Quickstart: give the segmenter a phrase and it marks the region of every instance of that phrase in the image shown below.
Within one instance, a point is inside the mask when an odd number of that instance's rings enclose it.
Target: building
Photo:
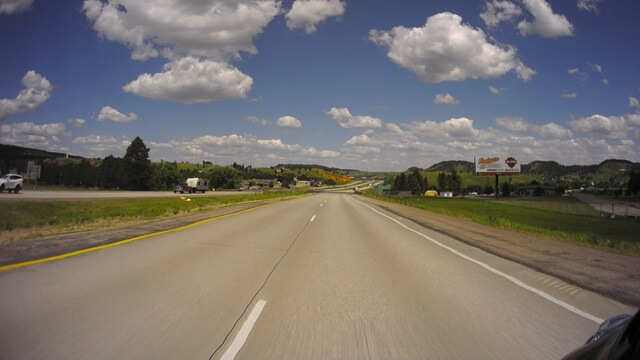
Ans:
[[[256,178],[249,180],[244,180],[241,182],[241,186],[246,189],[257,189],[268,188],[272,187],[277,188],[281,186],[281,183],[274,179],[254,179]]]
[[[558,191],[556,187],[552,186],[540,185],[519,185],[514,188],[512,195],[515,196],[549,196],[558,195]]]

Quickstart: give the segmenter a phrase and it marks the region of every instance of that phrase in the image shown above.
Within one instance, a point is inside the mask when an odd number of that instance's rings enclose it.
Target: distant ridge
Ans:
[[[279,164],[275,166],[276,168],[299,169],[319,169],[331,172],[347,172],[356,171],[358,170],[350,169],[343,169],[314,164]]]
[[[555,184],[564,184],[568,186],[576,187],[592,185],[609,188],[621,188],[625,187],[629,179],[629,172],[632,170],[640,172],[640,163],[635,163],[627,160],[619,159],[607,159],[598,164],[590,165],[562,165],[554,161],[535,161],[521,166],[522,174],[531,176],[546,183]],[[418,168],[420,170],[430,172],[450,172],[455,169],[459,173],[472,173],[475,171],[473,162],[453,160],[438,162],[425,170]],[[412,167],[406,171],[410,172],[417,168]]]
[[[445,161],[442,161],[435,164],[426,169],[426,171],[431,172],[450,172],[455,169],[457,173],[458,172],[475,172],[475,165],[473,162],[461,160],[449,160]]]
[[[37,160],[61,158],[66,158],[67,154],[36,149],[11,145],[0,144],[0,158],[6,160]],[[84,159],[84,157],[72,155],[67,156],[73,159]]]

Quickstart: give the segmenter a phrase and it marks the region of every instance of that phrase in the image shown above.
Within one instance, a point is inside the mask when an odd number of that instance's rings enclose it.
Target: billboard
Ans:
[[[481,157],[476,159],[475,167],[477,175],[510,175],[519,174],[521,171],[521,165],[515,157],[496,157]]]

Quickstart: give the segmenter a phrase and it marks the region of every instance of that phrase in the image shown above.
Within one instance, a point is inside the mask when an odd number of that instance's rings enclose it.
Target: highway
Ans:
[[[623,202],[612,201],[604,197],[599,197],[586,193],[575,192],[571,195],[601,212],[612,214],[619,217],[621,216],[640,217],[640,208],[637,207],[638,204],[627,204]]]
[[[368,204],[359,196],[343,194],[320,194],[283,202],[177,231],[65,259],[0,272],[0,359],[527,359],[557,359],[584,343],[603,319],[623,313],[632,313],[636,310],[484,252]]]

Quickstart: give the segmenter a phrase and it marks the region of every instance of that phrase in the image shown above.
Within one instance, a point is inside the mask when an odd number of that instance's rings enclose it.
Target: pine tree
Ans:
[[[129,146],[123,159],[124,161],[124,175],[126,179],[125,186],[127,189],[134,190],[148,190],[151,188],[153,173],[149,156],[150,149],[146,147],[143,141],[140,137],[136,137]]]

